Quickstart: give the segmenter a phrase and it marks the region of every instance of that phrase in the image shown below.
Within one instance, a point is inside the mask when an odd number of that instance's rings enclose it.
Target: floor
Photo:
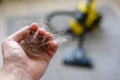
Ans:
[[[103,3],[103,0],[99,0],[97,1],[98,5],[96,6],[101,6],[107,5],[115,12],[115,16],[107,17],[107,14],[109,14],[109,12],[106,12],[106,19],[103,21],[102,28],[100,31],[96,32],[96,34],[90,34],[86,39],[85,45],[88,55],[89,56],[93,59],[94,63],[94,67],[93,69],[79,68],[80,67],[67,66],[62,64],[62,60],[63,56],[67,53],[71,53],[76,47],[76,44],[70,44],[64,47],[64,52],[61,47],[52,60],[47,70],[47,71],[41,80],[84,80],[120,80],[120,68],[119,70],[120,64],[119,62],[120,58],[120,34],[120,30],[119,32],[120,26],[119,28],[120,22],[119,7],[119,3],[117,2],[114,2],[114,0],[105,0]],[[64,0],[36,0],[32,1],[33,0],[12,1],[8,0],[10,1],[5,0],[1,5],[0,3],[0,44],[7,35],[6,28],[6,19],[9,17],[21,16],[26,15],[31,15],[42,14],[50,12],[57,10],[70,10],[75,8],[77,3],[80,0],[70,0],[72,1]],[[0,68],[2,65],[2,54],[0,54]],[[70,5],[65,5],[68,4]],[[1,52],[1,48],[0,50]]]

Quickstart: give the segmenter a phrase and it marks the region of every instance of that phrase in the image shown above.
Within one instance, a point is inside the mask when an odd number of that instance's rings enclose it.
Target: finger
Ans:
[[[35,23],[34,22],[31,26],[27,26],[18,31],[9,37],[10,38],[17,42],[21,42],[24,38],[25,39],[26,36],[27,38],[27,33],[30,31],[36,31],[38,29],[38,25]]]
[[[31,25],[30,24],[30,29],[29,33],[30,35],[34,35],[34,34],[38,29],[38,24],[34,23]]]
[[[38,35],[38,38],[39,42],[45,43],[49,41],[53,40],[53,35],[51,33],[47,32],[42,36]]]
[[[38,31],[38,36],[42,36],[46,34],[46,30],[44,28],[40,28]]]
[[[31,25],[30,24],[30,29],[27,36],[27,40],[29,40],[30,42],[31,38],[32,40],[35,34],[38,29],[38,24],[34,23]]]
[[[58,46],[58,45],[57,41],[49,41],[49,51],[48,49],[49,54],[51,57],[56,53]]]
[[[45,39],[46,30],[42,28],[40,28],[37,32],[36,36],[34,37],[41,43],[43,43]]]
[[[45,36],[47,41],[52,40],[53,39],[53,35],[50,33],[48,32],[47,31]]]

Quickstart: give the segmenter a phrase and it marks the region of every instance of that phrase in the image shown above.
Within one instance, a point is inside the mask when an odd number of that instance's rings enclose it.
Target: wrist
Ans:
[[[8,65],[4,65],[1,71],[0,70],[0,75],[2,72],[2,76],[0,76],[1,77],[3,77],[3,80],[9,80],[7,79],[12,80],[33,80],[33,77],[32,79],[31,74],[26,71],[25,68],[22,68],[24,67],[18,64],[10,64]]]

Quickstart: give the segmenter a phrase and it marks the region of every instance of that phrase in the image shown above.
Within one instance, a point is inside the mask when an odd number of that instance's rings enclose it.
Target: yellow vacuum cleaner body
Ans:
[[[75,14],[76,14],[75,18],[70,21],[70,28],[73,34],[74,33],[76,35],[81,35],[85,33],[90,32],[98,28],[99,24],[100,24],[101,16],[96,10],[95,7],[95,1],[93,0],[82,0],[84,1],[80,1],[80,3],[79,3]]]

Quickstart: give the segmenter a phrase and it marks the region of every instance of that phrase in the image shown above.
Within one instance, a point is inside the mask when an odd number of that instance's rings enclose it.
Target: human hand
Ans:
[[[38,25],[35,23],[34,23],[30,26],[28,26],[22,29],[5,39],[2,44],[2,50],[4,62],[3,63],[3,71],[4,69],[7,70],[9,72],[13,72],[15,75],[20,76],[20,74],[27,76],[31,78],[31,80],[37,80],[42,77],[51,59],[55,53],[57,49],[58,45],[56,41],[53,41],[53,35],[50,33],[41,28],[39,29],[38,30]],[[19,80],[24,80],[24,76],[23,79],[19,78],[21,79]]]

